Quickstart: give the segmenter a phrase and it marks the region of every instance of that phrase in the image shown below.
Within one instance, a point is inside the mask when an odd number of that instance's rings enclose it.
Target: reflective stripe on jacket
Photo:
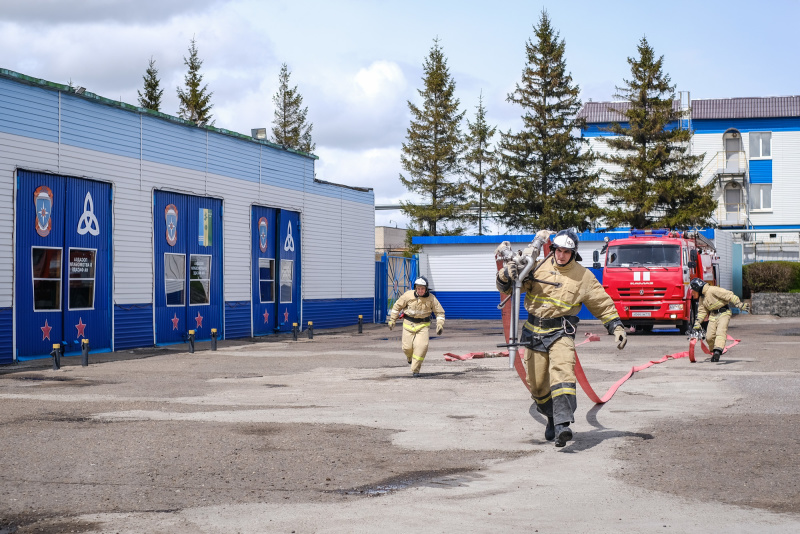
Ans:
[[[415,290],[410,290],[401,295],[392,307],[391,314],[391,319],[396,321],[402,311],[405,315],[420,319],[427,319],[432,313],[436,315],[437,325],[443,325],[445,320],[445,313],[443,308],[435,296],[429,293],[427,296],[421,297],[417,296]]]
[[[706,284],[702,289],[702,293],[698,302],[698,307],[697,318],[694,327],[696,329],[700,328],[702,323],[708,316],[710,312],[713,312],[729,304],[738,307],[741,301],[733,292],[717,286],[713,286]],[[732,312],[728,311],[726,313],[730,314]]]

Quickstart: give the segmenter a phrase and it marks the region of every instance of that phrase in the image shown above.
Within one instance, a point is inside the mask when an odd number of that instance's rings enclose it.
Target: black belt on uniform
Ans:
[[[730,310],[730,306],[726,305],[715,310],[711,311],[711,313],[716,314],[718,314],[726,312]]]
[[[542,328],[542,329],[557,328],[563,326],[563,320],[565,319],[569,320],[574,318],[570,316],[551,318],[543,318],[535,316],[529,316],[526,322],[535,327]],[[569,321],[573,323],[576,321]]]
[[[415,323],[421,323],[430,322],[430,316],[426,318],[420,318],[412,317],[408,315],[404,315],[402,319]]]

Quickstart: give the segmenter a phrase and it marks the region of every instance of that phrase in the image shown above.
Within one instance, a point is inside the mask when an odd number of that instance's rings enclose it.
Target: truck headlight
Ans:
[[[684,309],[684,304],[670,304],[669,307],[669,311],[673,311],[682,310]]]

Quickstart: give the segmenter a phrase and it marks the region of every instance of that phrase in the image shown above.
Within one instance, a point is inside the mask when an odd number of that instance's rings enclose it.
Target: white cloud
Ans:
[[[82,0],[69,2],[62,0],[2,0],[3,20],[10,22],[57,24],[82,23],[94,21],[136,23],[160,21],[184,13],[194,13],[203,11],[211,5],[224,3],[228,0],[99,0]]]
[[[387,100],[392,100],[398,95],[402,95],[407,85],[404,74],[397,64],[389,61],[382,60],[372,63],[369,67],[360,69],[356,74],[354,81],[361,91],[361,95],[356,95],[357,99],[362,95],[367,98],[367,102],[373,106],[376,104],[381,105]]]

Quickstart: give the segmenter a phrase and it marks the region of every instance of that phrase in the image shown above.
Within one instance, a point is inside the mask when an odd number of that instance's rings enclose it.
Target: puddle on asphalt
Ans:
[[[455,468],[453,469],[415,472],[391,478],[374,485],[367,485],[349,489],[330,490],[326,493],[334,493],[342,495],[372,497],[379,497],[417,486],[430,485],[452,487],[462,486],[478,476],[466,477],[454,477],[454,475],[476,471],[478,468]]]
[[[108,382],[94,381],[76,377],[37,375],[3,376],[0,378],[14,381],[22,385],[49,387],[84,387],[104,384]]]

